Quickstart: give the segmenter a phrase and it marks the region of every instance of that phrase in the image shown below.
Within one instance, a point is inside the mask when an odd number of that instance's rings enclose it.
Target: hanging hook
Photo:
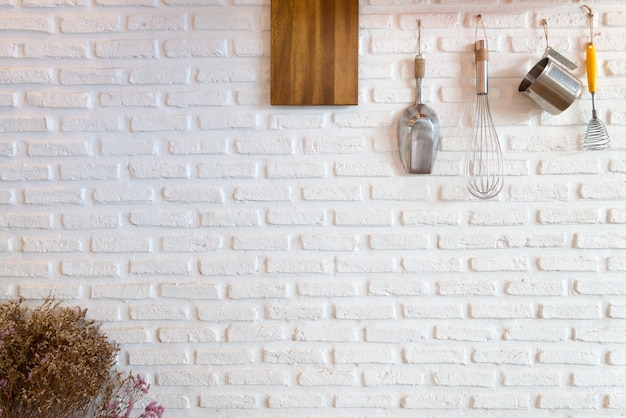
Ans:
[[[478,14],[476,19],[475,40],[475,46],[478,39],[478,29],[479,25],[482,26],[485,42],[485,48],[488,49],[487,42],[487,36],[485,27],[483,19],[481,14]]]
[[[417,20],[418,34],[418,55],[421,55],[421,26],[422,20],[420,19]]]
[[[588,18],[590,30],[590,44],[593,44],[593,13],[592,9],[588,6],[586,5],[582,5],[582,9],[583,8],[587,9],[588,13]]]

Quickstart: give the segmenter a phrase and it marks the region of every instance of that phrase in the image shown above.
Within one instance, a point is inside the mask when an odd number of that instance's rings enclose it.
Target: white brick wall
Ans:
[[[593,1],[599,65],[598,115],[608,124],[613,148],[608,152],[584,153],[580,143],[592,111],[588,92],[561,116],[545,114],[517,92],[517,85],[545,48],[541,19],[548,19],[551,45],[583,67],[575,73],[584,80],[584,45],[588,38],[586,15],[578,2],[360,0],[360,98],[358,107],[273,107],[269,105],[269,44],[270,0],[24,0],[0,1],[0,298],[44,299],[49,293],[86,308],[123,347],[119,364],[146,375],[153,386],[150,394],[167,407],[166,417],[297,417],[620,416],[626,408],[626,255],[626,111],[626,2]],[[490,101],[505,155],[507,177],[504,192],[491,202],[471,200],[461,178],[463,150],[474,105],[473,52],[475,14],[483,14],[490,45]],[[412,72],[417,17],[423,20],[423,49],[427,57],[426,98],[442,119],[442,142],[433,176],[407,176],[402,169],[396,147],[395,124],[400,112],[414,99]]]

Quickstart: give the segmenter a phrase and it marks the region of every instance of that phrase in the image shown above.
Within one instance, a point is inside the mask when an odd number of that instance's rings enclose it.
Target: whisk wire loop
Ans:
[[[503,157],[497,133],[492,118],[488,100],[486,94],[477,94],[476,113],[474,119],[474,129],[465,158],[465,183],[467,188],[473,196],[482,199],[490,199],[501,193],[504,183],[502,174],[503,170]]]

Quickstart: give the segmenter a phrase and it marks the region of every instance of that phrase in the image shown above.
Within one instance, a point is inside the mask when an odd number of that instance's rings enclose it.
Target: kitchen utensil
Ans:
[[[478,14],[476,35],[478,31],[478,24],[482,24],[485,40],[475,40],[476,91],[477,97],[473,126],[473,133],[469,140],[464,162],[464,179],[467,188],[473,196],[482,199],[491,199],[500,193],[503,187],[503,157],[501,147],[491,114],[488,98],[488,51],[486,33],[481,15]]]
[[[597,64],[595,47],[593,43],[593,14],[592,10],[589,6],[583,5],[589,12],[588,16],[590,29],[590,41],[586,46],[586,64],[588,85],[588,89],[591,95],[592,103],[592,118],[588,123],[583,144],[584,150],[603,150],[609,148],[610,144],[609,135],[603,122],[598,118],[595,103],[595,94],[597,85]]]
[[[421,53],[421,20],[418,20],[418,53],[414,60],[414,70],[416,82],[416,99],[413,105],[404,110],[399,119],[397,132],[399,149],[402,162],[407,173],[416,174],[428,174],[432,172],[437,151],[439,139],[440,124],[438,116],[433,109],[423,103],[423,82],[425,74],[425,59]]]
[[[542,108],[552,114],[559,114],[570,106],[580,95],[582,91],[582,82],[569,72],[578,66],[549,46],[547,24],[545,19],[541,21],[544,27],[546,42],[546,49],[544,54],[538,63],[529,71],[520,84],[518,90]]]

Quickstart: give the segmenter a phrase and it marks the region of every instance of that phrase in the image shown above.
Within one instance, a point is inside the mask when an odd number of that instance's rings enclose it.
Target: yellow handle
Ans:
[[[592,43],[588,43],[586,49],[586,66],[587,72],[588,88],[590,93],[595,93],[596,91],[597,70],[596,57],[596,53],[594,45]]]

